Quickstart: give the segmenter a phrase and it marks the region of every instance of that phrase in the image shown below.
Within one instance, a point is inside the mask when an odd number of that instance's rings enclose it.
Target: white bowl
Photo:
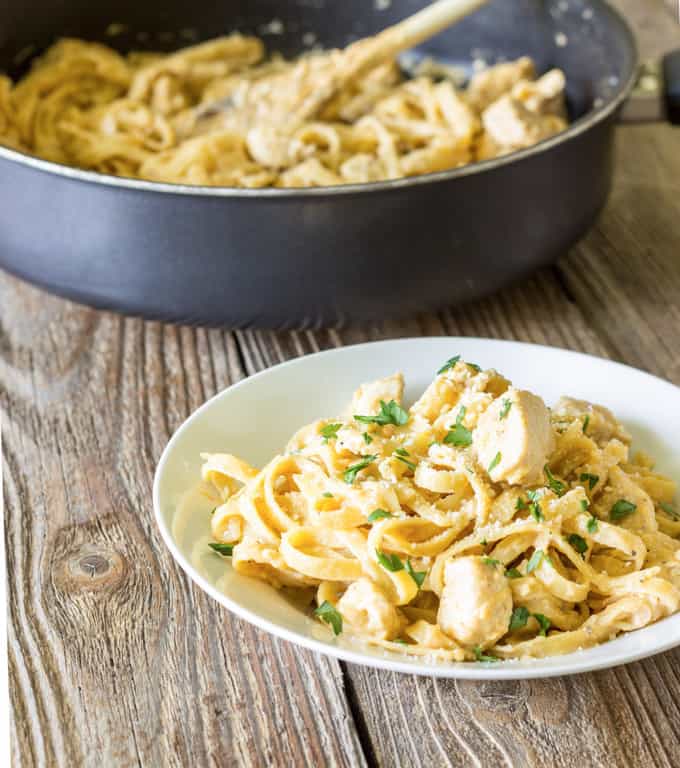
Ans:
[[[591,649],[545,659],[491,663],[428,663],[419,658],[398,656],[343,637],[334,638],[330,629],[297,610],[276,591],[262,582],[236,574],[228,561],[208,549],[210,504],[193,490],[200,478],[200,452],[231,452],[260,467],[267,462],[299,427],[321,417],[338,416],[358,384],[401,370],[406,378],[406,399],[409,403],[419,395],[445,360],[459,353],[466,360],[499,370],[517,385],[540,394],[550,406],[562,393],[607,405],[633,433],[634,447],[647,451],[658,460],[657,468],[675,479],[680,478],[680,389],[658,378],[626,366],[574,352],[522,343],[470,338],[435,337],[378,342],[332,350],[289,361],[251,377],[218,394],[196,411],[176,432],[163,453],[156,472],[153,495],[156,518],[165,541],[180,566],[207,593],[238,616],[275,635],[308,648],[352,662],[408,673],[467,679],[516,679],[554,676],[610,667],[648,656],[680,645],[680,614]]]

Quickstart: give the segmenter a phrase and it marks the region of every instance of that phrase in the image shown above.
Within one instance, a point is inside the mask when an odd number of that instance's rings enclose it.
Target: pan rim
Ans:
[[[598,4],[621,28],[630,52],[631,70],[625,82],[620,83],[617,91],[602,104],[590,110],[562,131],[529,147],[487,160],[473,162],[454,169],[382,181],[314,187],[282,188],[246,188],[179,184],[130,178],[81,169],[37,157],[24,152],[0,145],[0,159],[71,180],[128,190],[200,197],[273,200],[362,195],[446,182],[513,164],[548,151],[581,135],[616,112],[631,92],[636,80],[639,57],[637,44],[630,25],[620,12],[605,0],[599,0]]]

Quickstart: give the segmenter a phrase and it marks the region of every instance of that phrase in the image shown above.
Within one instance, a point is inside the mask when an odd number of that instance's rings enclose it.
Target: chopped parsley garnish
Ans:
[[[528,491],[527,495],[531,503],[529,504],[531,514],[537,522],[541,522],[544,518],[544,516],[540,504],[540,499],[541,497],[538,491]]]
[[[548,481],[548,485],[553,492],[560,498],[566,491],[566,485],[555,477],[549,468],[547,464],[544,467],[544,472]]]
[[[527,623],[530,614],[527,608],[523,606],[519,606],[513,610],[509,624],[509,631],[515,631],[524,627]]]
[[[587,499],[581,499],[580,502],[581,509],[585,512],[587,511],[589,507],[589,503]]]
[[[501,562],[497,559],[490,557],[483,557],[482,559],[485,564],[489,566],[494,567],[501,564]]]
[[[475,660],[479,662],[495,662],[499,661],[498,657],[491,655],[483,653],[479,646],[474,646],[473,651],[475,656]]]
[[[598,532],[598,519],[593,516],[588,520],[587,524],[587,528],[588,532],[592,534]]]
[[[377,508],[368,516],[367,521],[372,523],[384,518],[389,518],[393,517],[392,513],[386,510],[379,508]]]
[[[209,545],[210,548],[217,553],[224,556],[232,556],[234,544],[218,543],[211,542]]]
[[[528,574],[538,568],[545,556],[542,549],[536,549],[532,555],[529,561],[527,566],[526,573]]]
[[[534,613],[533,616],[539,624],[540,628],[540,636],[546,636],[551,624],[550,620],[542,614],[538,613]]]
[[[513,403],[510,399],[503,399],[503,405],[499,414],[499,420],[505,419],[508,415]]]
[[[326,443],[331,439],[337,438],[337,433],[339,429],[343,426],[342,423],[333,423],[324,425],[320,430],[319,433],[324,439],[323,442]]]
[[[406,571],[411,577],[419,588],[421,587],[425,579],[427,573],[426,571],[420,572],[415,571],[412,566],[409,558],[406,562],[405,569]]]
[[[322,494],[323,497],[328,498],[333,498],[333,494],[332,493],[327,491]]]
[[[403,463],[410,469],[414,472],[416,469],[416,464],[403,456],[395,452],[395,458]]]
[[[481,372],[481,367],[475,363],[468,362],[464,363],[470,368],[477,373]]]
[[[523,577],[521,573],[517,568],[513,567],[514,568],[507,569],[505,574],[507,578],[514,579]]]
[[[599,476],[594,474],[586,473],[582,473],[580,476],[580,481],[589,483],[589,488],[591,492],[599,480]]]
[[[518,511],[522,511],[528,509],[529,507],[528,503],[525,501],[520,497],[518,497],[516,501],[515,508]]]
[[[375,551],[379,563],[387,570],[391,572],[397,572],[404,569],[404,565],[400,558],[396,554],[386,553],[377,549]]]
[[[409,418],[408,414],[395,400],[391,400],[387,403],[380,399],[380,409],[378,414],[373,416],[355,415],[354,419],[359,422],[368,424],[373,423],[382,426],[389,424],[397,426],[402,426],[406,424]]]
[[[362,460],[346,469],[343,474],[343,478],[346,483],[351,484],[356,480],[357,473],[369,466],[372,462],[376,460],[377,455],[367,455],[363,456]]]
[[[397,638],[392,641],[395,643],[397,643],[403,645],[408,645],[408,643],[406,640],[399,638]]]
[[[568,536],[568,542],[579,554],[583,555],[588,549],[588,545],[585,539],[576,533],[573,533]]]
[[[329,601],[323,601],[321,605],[314,610],[314,614],[322,619],[325,623],[329,624],[332,628],[334,635],[338,635],[342,632],[343,624],[342,616]]]
[[[659,505],[664,512],[671,517],[676,520],[680,519],[680,514],[673,507],[673,506],[665,502],[659,502]]]
[[[457,355],[447,360],[445,364],[437,371],[437,375],[440,375],[452,368],[458,363],[460,359],[460,355]]]
[[[371,444],[373,441],[373,437],[367,432],[363,432],[362,435],[363,439],[366,444]]]
[[[466,410],[466,406],[461,406],[457,415],[455,424],[446,435],[443,442],[446,444],[451,444],[457,447],[464,447],[469,446],[472,442],[472,432],[463,426],[462,422],[465,416]]]
[[[502,456],[501,457],[501,452],[497,452],[493,459],[489,465],[487,471],[490,474],[493,469],[500,463]]]
[[[582,429],[583,434],[586,434],[590,419],[590,415],[586,413],[586,415],[583,422]]]
[[[407,457],[410,456],[409,452],[405,449],[401,448],[397,448],[394,452],[398,455],[403,457]]]
[[[211,517],[216,511],[218,507],[216,505],[215,508],[214,506],[210,512]]]
[[[620,520],[632,513],[637,509],[637,505],[624,499],[619,499],[612,505],[610,512],[610,519],[614,521]]]

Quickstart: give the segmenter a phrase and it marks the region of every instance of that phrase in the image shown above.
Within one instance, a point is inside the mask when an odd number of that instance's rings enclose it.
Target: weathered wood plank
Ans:
[[[10,672],[13,710],[13,748],[16,765],[307,765],[363,765],[364,758],[346,699],[339,664],[277,641],[238,620],[191,586],[175,565],[157,533],[151,512],[151,482],[154,465],[169,436],[188,414],[215,391],[244,376],[233,337],[221,332],[161,326],[99,314],[51,298],[3,276],[0,309],[0,404],[3,420],[7,552],[9,559]]]

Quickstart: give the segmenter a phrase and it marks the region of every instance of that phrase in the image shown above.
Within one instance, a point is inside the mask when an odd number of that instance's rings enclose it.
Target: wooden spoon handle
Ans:
[[[352,69],[352,76],[356,76],[437,34],[485,4],[489,0],[438,0],[404,20],[384,30],[374,37],[359,41],[355,45],[363,49],[355,60]],[[346,49],[346,53],[351,53],[354,45]]]

